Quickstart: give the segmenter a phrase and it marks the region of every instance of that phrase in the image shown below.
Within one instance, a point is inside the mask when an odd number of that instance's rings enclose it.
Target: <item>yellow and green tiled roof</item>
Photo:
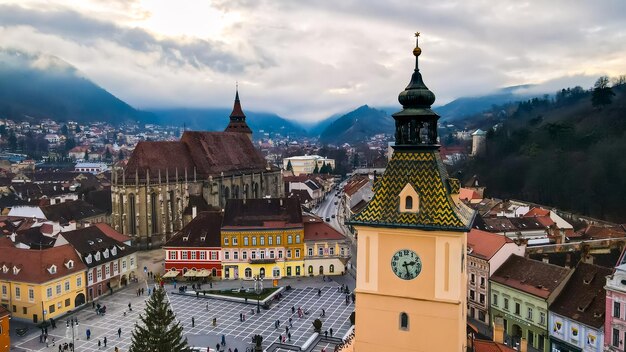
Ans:
[[[374,197],[362,211],[352,217],[348,223],[354,225],[363,225],[389,227],[421,228],[427,230],[469,231],[475,213],[462,203],[456,203],[451,199],[450,194],[458,194],[460,187],[459,181],[449,177],[437,150],[432,148],[423,150],[395,150],[384,174],[379,179],[374,188]],[[400,212],[400,193],[409,182],[414,187],[419,196],[419,209],[418,213],[406,212]]]

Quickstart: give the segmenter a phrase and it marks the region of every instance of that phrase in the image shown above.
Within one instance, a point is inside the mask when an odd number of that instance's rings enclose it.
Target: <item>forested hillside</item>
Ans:
[[[490,196],[505,198],[516,198],[553,206],[616,222],[626,222],[626,85],[624,76],[614,81],[612,89],[607,77],[602,77],[596,84],[595,90],[585,90],[580,87],[558,91],[554,98],[537,98],[520,103],[495,129],[488,132],[486,153],[467,162],[461,169],[466,178],[477,173],[485,185]]]

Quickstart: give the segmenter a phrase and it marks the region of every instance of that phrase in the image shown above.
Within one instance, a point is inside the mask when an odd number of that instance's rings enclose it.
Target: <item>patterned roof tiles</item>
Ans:
[[[428,230],[439,230],[468,231],[474,215],[473,211],[461,202],[455,203],[449,195],[459,192],[460,184],[458,180],[449,178],[438,152],[429,148],[420,150],[396,150],[385,172],[376,184],[374,189],[375,195],[365,208],[348,222],[354,225],[364,225],[388,227],[397,227],[420,228]],[[407,184],[411,184],[419,195],[419,211],[415,213],[411,212],[400,212],[400,193]]]

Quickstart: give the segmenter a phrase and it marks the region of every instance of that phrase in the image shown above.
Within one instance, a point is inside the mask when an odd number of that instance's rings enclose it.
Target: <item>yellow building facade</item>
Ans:
[[[356,296],[355,307],[355,338],[349,350],[361,352],[388,351],[457,352],[466,351],[466,284],[465,259],[467,244],[466,235],[475,214],[458,199],[460,184],[458,180],[449,177],[440,156],[437,135],[437,121],[439,117],[430,108],[435,99],[434,94],[425,86],[417,64],[421,49],[417,46],[413,52],[416,57],[416,66],[409,85],[398,97],[404,109],[392,115],[396,121],[396,141],[393,154],[384,174],[374,186],[375,195],[362,211],[351,218],[349,222],[358,231]]]
[[[239,231],[221,230],[223,268],[222,273],[222,279],[251,279],[257,275],[266,278],[279,279],[286,276],[302,276],[304,271],[304,228],[290,228],[284,229],[252,230]]]
[[[85,303],[86,285],[85,276],[86,268],[71,246],[65,245],[42,250],[36,250],[12,248],[0,248],[4,256],[0,261],[0,303],[11,312],[12,317],[31,321],[35,323],[62,315],[80,306]]]
[[[330,275],[342,275],[346,270],[346,265],[351,257],[349,240],[342,234],[318,217],[304,215],[305,251],[305,274],[309,276]]]

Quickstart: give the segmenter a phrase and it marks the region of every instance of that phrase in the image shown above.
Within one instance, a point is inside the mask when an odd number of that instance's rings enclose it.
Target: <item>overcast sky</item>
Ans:
[[[72,64],[92,80],[137,108],[231,106],[237,80],[244,110],[270,111],[295,120],[315,120],[365,104],[376,106],[398,105],[396,96],[407,85],[413,66],[414,31],[422,32],[420,67],[427,85],[437,96],[437,105],[461,96],[476,95],[507,86],[541,82],[550,90],[578,84],[588,88],[598,76],[626,74],[626,1],[552,0],[548,1],[398,0],[219,0],[213,1],[191,0],[0,0],[0,47],[52,54]]]

